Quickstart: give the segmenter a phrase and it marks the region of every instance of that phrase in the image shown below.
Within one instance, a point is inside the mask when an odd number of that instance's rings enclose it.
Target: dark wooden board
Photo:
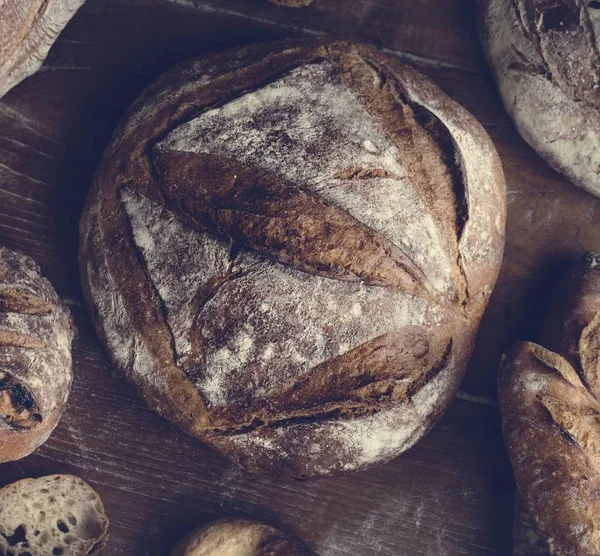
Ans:
[[[0,100],[0,241],[36,257],[74,313],[81,333],[75,345],[75,385],[66,414],[48,443],[27,459],[0,467],[0,486],[18,478],[71,471],[89,480],[104,497],[112,523],[107,555],[166,554],[179,535],[209,518],[231,514],[261,518],[307,540],[322,556],[504,554],[509,551],[513,479],[501,439],[498,411],[493,405],[496,369],[501,351],[515,339],[534,338],[551,290],[567,264],[587,249],[600,250],[600,201],[569,184],[555,173],[519,138],[501,105],[475,36],[471,2],[464,0],[317,0],[309,9],[279,9],[263,0],[185,0],[191,9],[160,0],[89,0],[59,38],[42,70]],[[84,311],[77,273],[77,228],[79,213],[101,153],[124,110],[149,82],[180,59],[254,41],[327,34],[367,40],[416,64],[483,123],[501,154],[507,180],[509,209],[507,247],[500,279],[481,327],[477,347],[459,399],[445,417],[421,443],[397,460],[368,472],[338,478],[306,482],[248,476],[147,409],[125,382],[113,377]]]

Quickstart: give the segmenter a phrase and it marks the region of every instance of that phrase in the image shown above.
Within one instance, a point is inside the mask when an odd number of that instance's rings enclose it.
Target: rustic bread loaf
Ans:
[[[36,72],[46,57],[51,46],[68,22],[85,0],[1,0],[0,5],[0,97],[22,80]]]
[[[46,440],[55,427],[65,407],[70,390],[72,378],[71,359],[71,345],[74,335],[74,327],[68,310],[58,297],[51,284],[40,275],[38,265],[29,257],[0,246],[0,463],[16,460],[29,454]]]
[[[216,521],[194,530],[180,541],[169,556],[310,556],[314,553],[298,541],[286,536],[274,528],[261,523],[247,520],[230,518]]]
[[[504,105],[522,136],[551,166],[577,185],[600,197],[600,54],[598,48],[600,33],[600,4],[595,1],[563,0],[555,2],[544,0],[478,0],[480,5],[479,16],[480,37],[488,60],[494,73]]]
[[[106,151],[95,178],[81,222],[80,261],[83,287],[99,334],[113,361],[137,386],[149,404],[165,416],[250,469],[308,476],[364,468],[398,455],[424,435],[448,407],[458,387],[501,262],[504,238],[505,198],[503,177],[497,154],[483,129],[469,114],[413,69],[365,45],[297,41],[258,45],[184,63],[157,80],[132,107]]]
[[[24,479],[0,489],[0,556],[48,556],[52,555],[73,556],[82,556],[88,554],[106,535],[109,522],[100,497],[89,485],[79,478],[69,475],[52,475],[36,479]]]
[[[559,287],[540,336],[541,342],[561,354],[531,343],[520,343],[507,353],[502,363],[498,380],[498,392],[506,444],[513,466],[517,483],[540,537],[546,540],[548,553],[559,555],[590,555],[600,553],[600,498],[597,491],[600,480],[600,405],[597,398],[597,374],[600,369],[600,337],[598,326],[600,319],[600,255],[587,254],[570,272]],[[516,523],[515,555],[519,539],[527,536]]]

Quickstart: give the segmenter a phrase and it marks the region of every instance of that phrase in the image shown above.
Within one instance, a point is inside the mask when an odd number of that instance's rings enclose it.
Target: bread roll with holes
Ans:
[[[84,481],[72,475],[52,475],[40,478],[21,480],[0,489],[0,556],[84,556],[99,545],[106,536],[109,522],[99,495]]]
[[[460,383],[482,313],[489,299],[502,257],[505,217],[504,181],[498,157],[486,133],[470,115],[415,70],[365,45],[295,41],[255,46],[186,62],[159,78],[131,108],[102,159],[82,217],[80,262],[83,287],[98,331],[115,365],[134,382],[149,404],[166,417],[251,470],[309,476],[359,469],[396,457],[425,434],[449,406]]]
[[[51,46],[68,22],[85,0],[1,0],[0,8],[0,97],[21,81],[37,71],[46,57]]]
[[[216,521],[194,530],[179,542],[169,556],[314,556],[314,553],[298,541],[286,536],[274,528],[261,523],[242,519],[229,518]]]
[[[558,289],[539,339],[554,352],[535,344],[523,343],[510,350],[503,360],[498,380],[498,390],[505,440],[519,489],[533,518],[533,528],[525,535],[522,526],[515,525],[515,554],[541,554],[540,542],[535,541],[535,531],[547,544],[547,553],[555,555],[588,555],[600,553],[600,498],[597,491],[600,480],[600,408],[597,376],[600,369],[600,256],[588,253],[567,275]],[[518,539],[531,541],[529,553],[523,547]]]
[[[478,0],[480,38],[497,83],[503,103],[522,137],[556,170],[565,175],[571,182],[600,197],[600,87],[600,55],[598,44],[600,33],[600,2],[587,0]]]
[[[29,257],[0,246],[0,463],[16,460],[28,455],[46,440],[55,427],[65,407],[71,386],[72,376],[71,345],[75,331],[68,309],[60,300],[49,281],[41,276],[39,266]]]

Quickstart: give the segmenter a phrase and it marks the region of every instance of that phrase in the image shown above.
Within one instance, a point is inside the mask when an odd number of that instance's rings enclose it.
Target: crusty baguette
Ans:
[[[412,446],[434,425],[454,398],[500,266],[504,242],[505,200],[503,175],[493,144],[474,118],[418,72],[369,46],[344,42],[286,41],[260,44],[183,63],[160,78],[135,103],[116,132],[100,164],[81,220],[80,265],[83,288],[96,328],[113,361],[136,386],[154,409],[252,471],[310,476],[357,470],[391,459]]]
[[[597,374],[600,370],[600,337],[598,330],[600,311],[600,256],[589,253],[569,271],[557,289],[540,335],[540,342],[553,351],[531,344],[520,344],[508,352],[501,366],[498,382],[498,392],[506,444],[526,507],[515,513],[514,536],[514,555],[540,555],[544,541],[547,553],[557,555],[584,555],[600,553],[600,536],[596,530],[600,524],[600,496],[595,492],[600,480],[600,405],[597,400],[599,391]],[[531,513],[531,520],[524,516],[527,508]]]
[[[24,479],[0,489],[0,556],[85,556],[106,537],[109,522],[99,495],[84,481],[72,475],[52,475],[36,479]]]
[[[0,4],[0,97],[25,78],[36,72],[46,57],[50,48],[60,33],[79,7],[83,4],[85,0],[4,0]]]
[[[71,345],[75,331],[69,311],[59,298],[49,281],[41,276],[39,266],[29,257],[0,246],[0,463],[19,459],[29,454],[45,441],[55,427],[65,407],[71,387],[72,375]]]
[[[169,556],[311,556],[315,554],[299,541],[286,536],[274,528],[259,522],[241,519],[228,518],[213,522],[194,530],[180,541],[171,552]]]
[[[600,405],[585,387],[570,364],[560,356],[536,344],[524,342],[516,345],[507,352],[502,363],[498,380],[498,395],[501,408],[505,443],[510,457],[517,484],[527,507],[533,517],[537,531],[547,541],[550,554],[558,556],[596,556],[600,550],[600,449]]]

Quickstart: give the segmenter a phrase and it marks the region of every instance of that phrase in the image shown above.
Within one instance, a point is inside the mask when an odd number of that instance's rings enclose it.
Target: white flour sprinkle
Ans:
[[[278,174],[293,183],[308,188],[380,233],[402,249],[426,274],[435,288],[444,292],[451,288],[450,263],[442,245],[435,223],[407,178],[401,162],[402,155],[352,93],[340,83],[336,68],[329,61],[297,68],[278,80],[258,90],[246,94],[218,108],[210,110],[175,129],[158,145],[157,149],[214,154],[237,159]],[[341,179],[336,176],[352,169],[381,169],[396,177],[391,178]]]

